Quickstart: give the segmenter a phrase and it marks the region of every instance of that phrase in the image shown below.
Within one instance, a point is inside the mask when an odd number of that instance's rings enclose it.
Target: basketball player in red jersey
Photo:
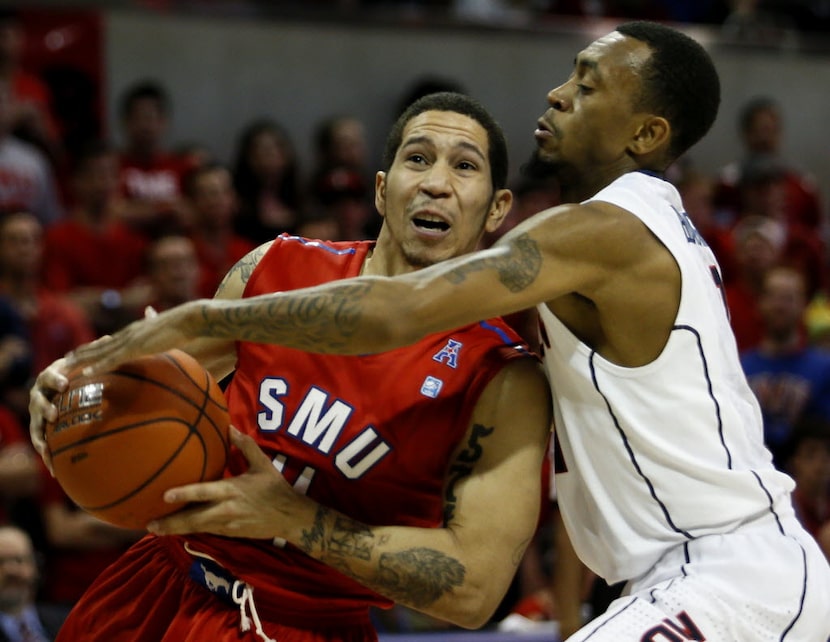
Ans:
[[[557,448],[555,481],[558,505],[579,559],[609,583],[626,582],[622,596],[568,639],[572,642],[743,641],[827,642],[830,637],[830,567],[816,542],[796,519],[792,501],[793,480],[775,468],[764,445],[761,411],[743,373],[724,302],[718,261],[689,218],[676,188],[660,174],[707,133],[717,114],[720,97],[719,75],[707,51],[688,35],[657,22],[624,23],[578,52],[571,76],[547,92],[547,108],[536,123],[536,160],[559,180],[564,204],[530,217],[489,248],[391,278],[364,276],[252,299],[190,303],[129,327],[108,340],[84,346],[67,361],[96,370],[190,336],[268,341],[321,352],[354,354],[397,349],[435,332],[536,305],[541,322],[543,355],[552,388]],[[179,499],[210,497],[204,489],[173,494]]]
[[[377,638],[369,620],[369,605],[388,607],[397,602],[464,627],[483,626],[502,599],[537,523],[542,463],[550,427],[550,399],[538,361],[503,320],[493,319],[427,337],[413,346],[386,353],[334,358],[257,342],[195,341],[183,346],[220,378],[235,371],[227,392],[237,445],[225,480],[178,491],[202,493],[199,505],[149,527],[158,535],[148,535],[101,577],[71,613],[58,640],[236,641],[243,639],[362,641]],[[496,229],[511,206],[512,194],[506,189],[507,157],[505,141],[496,123],[478,103],[460,94],[435,94],[413,104],[394,126],[387,143],[385,170],[376,176],[376,205],[385,222],[376,242],[322,242],[284,235],[252,252],[229,272],[216,295],[221,298],[250,297],[361,275],[400,275],[473,250],[484,232]],[[59,361],[41,378],[32,405],[35,438],[42,451],[42,417],[55,413],[45,397],[66,384]]]

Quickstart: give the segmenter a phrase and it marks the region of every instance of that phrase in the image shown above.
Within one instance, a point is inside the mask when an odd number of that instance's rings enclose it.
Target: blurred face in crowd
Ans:
[[[736,262],[743,272],[748,275],[761,275],[774,266],[780,258],[784,232],[776,221],[762,220],[757,217],[751,217],[743,220],[735,230],[735,256]],[[772,238],[779,235],[781,238]]]
[[[40,266],[43,248],[43,228],[35,216],[27,212],[17,212],[7,216],[0,225],[0,269],[5,275],[23,277],[36,273]]]
[[[233,218],[237,205],[237,200],[230,172],[226,168],[217,167],[208,169],[200,170],[194,181],[191,198],[199,221],[206,225],[223,225]]]
[[[401,144],[387,173],[379,172],[376,181],[376,208],[385,221],[377,243],[396,246],[387,254],[401,257],[401,263],[396,267],[403,271],[426,266],[474,250],[483,233],[497,229],[512,204],[512,194],[507,190],[493,190],[488,152],[488,137],[485,128],[472,118],[455,112],[441,111],[425,111],[412,118],[405,126]]]
[[[291,159],[287,144],[278,133],[270,130],[263,130],[257,134],[251,142],[248,154],[249,163],[254,173],[264,182],[268,182],[269,178],[278,178],[282,176]]]
[[[136,100],[131,106],[124,121],[124,125],[128,148],[135,153],[148,154],[157,151],[161,145],[168,125],[167,117],[158,101],[152,98],[144,97]]]
[[[199,264],[193,243],[189,238],[181,236],[169,236],[157,240],[151,248],[148,255],[149,273],[159,301],[170,307],[196,298],[200,274]]]
[[[92,211],[102,211],[109,205],[116,196],[118,191],[119,173],[118,161],[115,154],[107,152],[88,157],[77,170],[74,179],[75,197],[83,206]]]
[[[30,539],[26,533],[15,527],[0,527],[0,611],[11,614],[17,614],[34,599],[36,585],[38,577],[36,562]]]
[[[756,154],[775,153],[779,150],[782,131],[782,125],[779,113],[773,108],[761,109],[753,115],[744,132],[745,145],[749,151]]]
[[[366,163],[368,155],[365,131],[362,123],[356,119],[347,118],[337,121],[332,131],[331,161],[335,164],[340,164],[352,167],[362,167]]]
[[[768,334],[777,338],[786,339],[798,332],[803,320],[806,304],[806,297],[804,280],[798,272],[789,268],[774,268],[765,276],[763,289],[759,304],[761,314]]]

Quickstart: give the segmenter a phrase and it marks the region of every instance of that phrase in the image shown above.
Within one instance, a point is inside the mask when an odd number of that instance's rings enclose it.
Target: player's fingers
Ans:
[[[33,389],[38,390],[47,398],[51,398],[54,394],[64,392],[68,385],[68,379],[66,375],[68,368],[65,359],[59,359],[38,374]]]
[[[78,347],[66,355],[66,365],[70,368],[82,367],[84,375],[90,375],[110,369],[110,362],[114,361],[113,357],[119,344],[124,342],[116,340],[113,336],[105,335],[91,342]]]
[[[158,313],[156,309],[149,305],[144,308],[144,318],[148,319],[157,317]]]
[[[240,449],[246,458],[252,470],[257,469],[266,469],[272,467],[271,462],[267,455],[262,451],[253,438],[240,432],[238,429],[231,425],[230,428],[230,436],[231,444]]]
[[[169,489],[164,493],[164,500],[169,503],[181,503],[196,502],[200,503],[209,502],[217,502],[235,496],[233,487],[230,482],[223,480],[218,481],[195,483],[181,486]]]
[[[165,535],[186,534],[196,532],[215,532],[227,519],[215,505],[208,505],[183,509],[165,517],[151,521],[146,527],[148,531],[157,535]]]

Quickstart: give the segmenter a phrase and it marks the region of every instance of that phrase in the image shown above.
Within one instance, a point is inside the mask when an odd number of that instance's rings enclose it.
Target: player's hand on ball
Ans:
[[[45,423],[57,419],[58,410],[53,401],[56,396],[65,391],[68,384],[66,359],[59,359],[53,363],[40,373],[30,391],[29,402],[30,425],[29,425],[31,442],[49,470],[53,472],[49,452],[45,438]]]
[[[192,501],[195,505],[148,524],[148,530],[156,534],[185,534],[195,532],[206,532],[225,536],[261,539],[285,538],[291,541],[292,523],[300,523],[314,515],[313,501],[296,492],[272,464],[270,460],[251,437],[244,435],[232,426],[230,431],[232,445],[240,449],[248,460],[249,469],[241,475],[212,482],[187,485],[165,492],[165,500],[174,503]]]

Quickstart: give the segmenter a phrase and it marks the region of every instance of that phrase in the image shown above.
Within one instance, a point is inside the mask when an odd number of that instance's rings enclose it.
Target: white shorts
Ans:
[[[732,533],[701,537],[669,551],[653,569],[627,586],[622,597],[614,601],[606,611],[569,638],[567,642],[683,642],[690,641],[727,642],[830,642],[830,566],[814,540],[792,516],[776,521],[772,515]]]

